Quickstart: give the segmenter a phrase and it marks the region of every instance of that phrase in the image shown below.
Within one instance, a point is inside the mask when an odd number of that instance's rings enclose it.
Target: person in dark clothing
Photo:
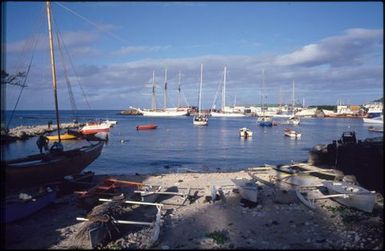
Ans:
[[[43,147],[45,151],[48,151],[48,145],[49,139],[43,134],[44,135],[40,135],[36,143],[40,151],[40,153],[43,153]]]

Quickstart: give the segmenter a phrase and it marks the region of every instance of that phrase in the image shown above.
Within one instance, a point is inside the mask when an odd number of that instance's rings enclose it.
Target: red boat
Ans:
[[[145,124],[143,125],[137,125],[136,128],[138,130],[145,130],[156,129],[157,127],[157,125],[153,124]]]

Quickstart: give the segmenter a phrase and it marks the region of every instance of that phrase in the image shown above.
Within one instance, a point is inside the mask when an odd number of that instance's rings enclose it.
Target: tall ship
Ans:
[[[165,69],[165,73],[164,94],[164,108],[162,109],[157,109],[156,106],[156,93],[155,88],[156,90],[155,79],[155,73],[153,70],[152,91],[152,105],[151,109],[137,109],[139,112],[143,114],[143,116],[160,117],[170,117],[187,116],[188,114],[188,110],[189,109],[176,107],[177,108],[167,108],[168,95],[167,92],[167,69]]]

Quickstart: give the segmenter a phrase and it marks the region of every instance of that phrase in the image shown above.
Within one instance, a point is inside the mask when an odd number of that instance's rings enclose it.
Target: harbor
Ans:
[[[178,3],[120,3],[46,2],[4,2],[4,63],[1,70],[1,176],[2,248],[7,249],[153,249],[158,250],[195,249],[342,249],[384,250],[383,103],[383,18],[382,5],[375,2],[355,3],[273,3],[256,2]]]

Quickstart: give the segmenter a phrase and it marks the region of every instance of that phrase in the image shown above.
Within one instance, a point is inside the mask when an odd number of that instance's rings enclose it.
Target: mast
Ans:
[[[179,109],[180,105],[181,91],[180,83],[181,81],[181,74],[179,71],[179,75],[178,88],[178,104],[177,106]]]
[[[294,89],[295,83],[294,85],[294,81],[293,79],[292,88],[292,113],[294,116],[294,107],[295,103],[294,98]]]
[[[156,110],[156,106],[155,91],[155,81],[154,77],[155,75],[155,71],[153,71],[153,75],[152,86],[152,104],[151,108],[152,110]]]
[[[201,114],[201,94],[202,90],[203,74],[203,64],[201,64],[201,70],[200,85],[199,92],[198,107],[199,111],[198,112],[199,117]]]
[[[50,52],[51,69],[52,73],[52,82],[54,91],[55,109],[56,115],[56,119],[58,135],[58,139],[59,143],[61,142],[60,133],[60,124],[59,119],[58,104],[57,89],[56,76],[55,61],[53,45],[53,40],[51,22],[51,5],[49,1],[47,1],[46,4],[47,15],[48,23],[49,38]]]
[[[226,84],[226,71],[227,69],[225,65],[224,70],[224,81],[222,93],[222,112],[226,111],[225,110],[225,100]]]
[[[167,91],[167,67],[165,70],[165,76],[164,91],[164,108],[166,111],[167,105],[167,98],[168,100]]]

